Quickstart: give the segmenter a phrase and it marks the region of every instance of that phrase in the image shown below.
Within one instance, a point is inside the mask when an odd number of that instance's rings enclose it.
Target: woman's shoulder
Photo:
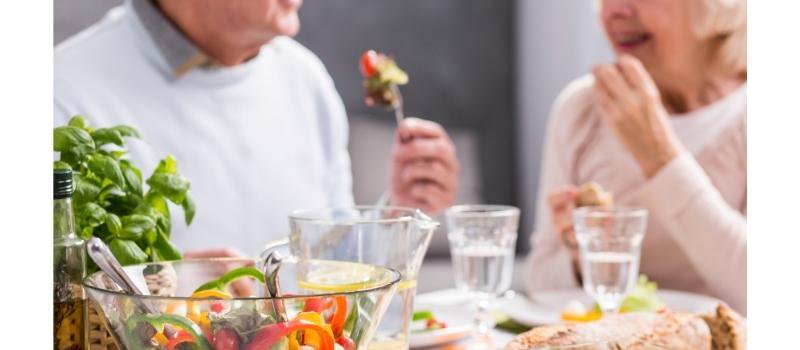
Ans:
[[[595,113],[593,113],[592,90],[594,83],[594,77],[589,73],[570,82],[559,94],[553,104],[549,121],[550,127],[550,131],[556,134],[556,137],[561,136],[569,137],[571,135],[582,134],[581,130],[585,131],[595,126],[598,119]]]

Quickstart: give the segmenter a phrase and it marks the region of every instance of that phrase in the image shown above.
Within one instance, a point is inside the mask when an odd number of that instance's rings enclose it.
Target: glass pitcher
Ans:
[[[383,266],[399,271],[402,275],[396,294],[387,310],[369,349],[407,349],[409,333],[419,270],[433,233],[439,224],[417,209],[396,207],[356,206],[350,207],[295,211],[289,216],[291,231],[290,236],[268,243],[261,256],[262,260],[271,252],[282,247],[288,247],[289,253],[301,263],[312,259],[355,262]],[[348,289],[346,285],[336,286],[336,271],[305,276],[307,289]]]

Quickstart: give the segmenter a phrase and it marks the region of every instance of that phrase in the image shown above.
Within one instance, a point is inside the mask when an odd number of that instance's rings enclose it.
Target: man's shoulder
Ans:
[[[282,36],[274,39],[268,44],[287,62],[296,63],[296,66],[314,75],[321,75],[325,77],[330,77],[323,63],[317,55],[297,41],[289,37]]]
[[[109,11],[103,19],[69,38],[55,47],[54,56],[55,74],[57,78],[69,75],[76,70],[82,70],[91,71],[104,62],[112,62],[123,53],[119,50],[126,45],[131,45],[130,31],[125,22],[125,18],[129,15],[124,7],[120,6]]]

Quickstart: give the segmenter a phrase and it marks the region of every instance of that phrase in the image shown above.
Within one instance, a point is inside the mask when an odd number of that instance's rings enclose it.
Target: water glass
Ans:
[[[605,315],[617,312],[624,297],[634,288],[638,275],[641,245],[645,232],[647,216],[647,210],[643,208],[627,207],[604,208],[600,207],[585,207],[574,210],[574,226],[580,254],[581,268],[584,289],[597,303]]]
[[[462,291],[468,293],[478,309],[475,321],[478,339],[488,339],[488,332],[495,324],[488,310],[489,305],[494,298],[510,288],[513,270],[514,255],[519,221],[519,209],[511,206],[493,205],[460,205],[451,208],[445,213],[456,287]]]

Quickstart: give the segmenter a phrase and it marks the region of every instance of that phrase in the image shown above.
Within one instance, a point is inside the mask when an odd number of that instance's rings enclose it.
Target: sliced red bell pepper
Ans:
[[[180,330],[174,338],[168,340],[167,344],[165,346],[167,350],[174,350],[179,344],[189,342],[194,343],[195,339],[190,333],[184,330]]]
[[[306,312],[314,312],[321,313],[332,306],[332,302],[329,298],[326,297],[322,298],[312,298],[306,299],[303,311]]]
[[[326,321],[330,324],[333,332],[334,338],[339,338],[342,334],[347,315],[347,300],[345,296],[335,296],[337,297],[315,298],[306,299],[303,311],[306,312],[312,312],[321,313],[335,306],[334,310]]]
[[[296,319],[291,321],[269,325],[262,328],[246,346],[244,350],[260,350],[267,349],[271,346],[279,342],[293,332],[301,330],[306,332],[311,331],[317,334],[320,340],[320,346],[318,350],[334,350],[334,340],[330,333],[323,327],[308,321],[300,319]]]
[[[334,337],[338,338],[342,336],[343,328],[346,320],[347,312],[347,300],[345,296],[335,296],[334,299],[336,306],[332,317],[330,322]]]
[[[337,338],[336,343],[341,346],[344,350],[354,350],[356,349],[354,341],[349,338],[345,336],[341,336]]]

